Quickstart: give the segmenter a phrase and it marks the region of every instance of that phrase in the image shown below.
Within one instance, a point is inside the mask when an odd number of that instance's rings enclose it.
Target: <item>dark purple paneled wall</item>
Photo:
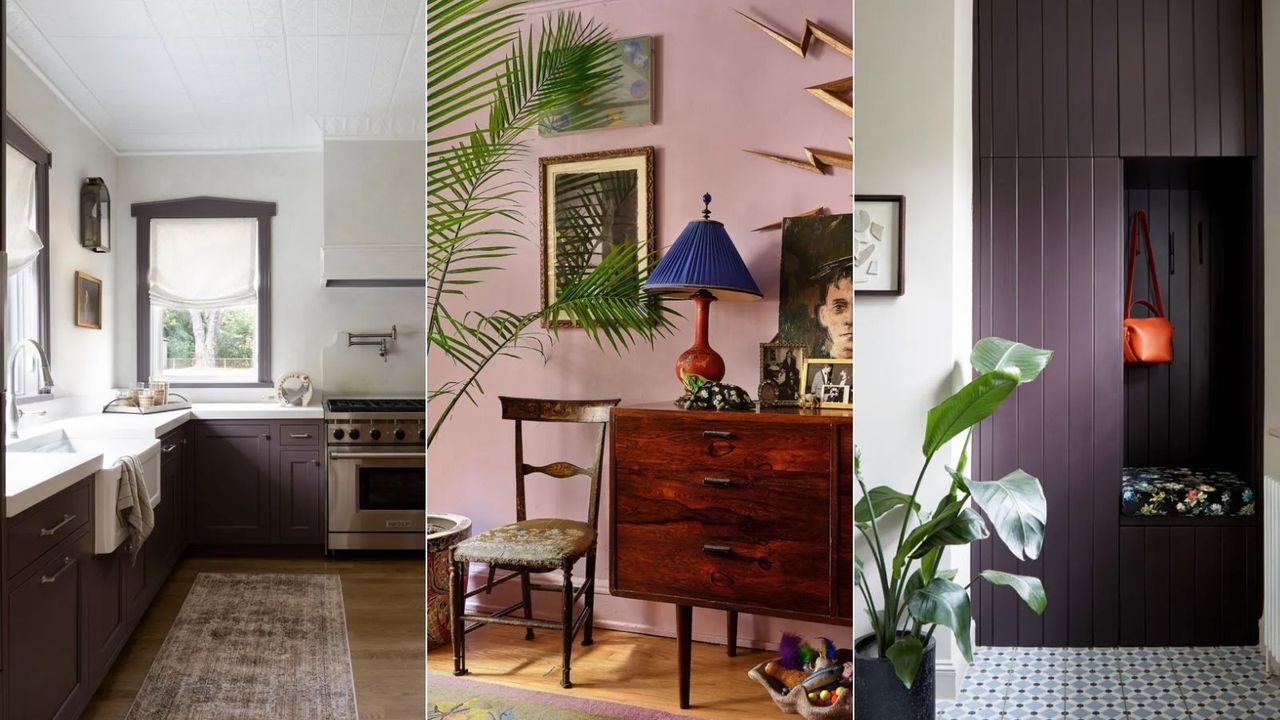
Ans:
[[[1049,508],[1048,536],[1040,559],[1019,563],[995,540],[972,547],[973,571],[992,568],[1042,577],[1050,600],[1043,617],[1027,611],[1012,593],[975,584],[974,603],[980,645],[1115,645],[1121,641],[1121,528],[1118,512],[1119,473],[1125,458],[1125,374],[1121,351],[1126,157],[1253,156],[1259,152],[1257,0],[977,0],[975,7],[975,185],[974,320],[976,336],[999,335],[1050,348],[1057,356],[1044,375],[975,432],[974,471],[979,479],[994,479],[1020,466],[1043,480]],[[1166,532],[1166,554],[1182,542],[1197,552],[1199,535]],[[1163,402],[1192,414],[1194,396],[1178,399],[1171,395]],[[1159,557],[1159,540],[1142,537],[1143,556]],[[1195,373],[1195,366],[1168,369],[1171,384],[1175,373]],[[1171,206],[1161,212],[1191,214],[1192,207]],[[1128,561],[1136,558],[1136,545],[1125,545]],[[1170,584],[1187,581],[1169,574]]]

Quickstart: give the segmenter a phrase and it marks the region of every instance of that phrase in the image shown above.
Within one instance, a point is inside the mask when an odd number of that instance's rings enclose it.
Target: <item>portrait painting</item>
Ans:
[[[767,384],[771,386],[770,398],[762,394],[762,403],[766,406],[798,406],[801,396],[802,374],[808,354],[808,347],[802,344],[760,343],[760,380],[762,387]]]
[[[773,342],[800,344],[809,349],[808,356],[844,359],[852,358],[853,248],[852,214],[784,218],[782,230],[782,255],[780,272],[779,331]]]
[[[74,285],[75,293],[75,324],[79,327],[93,329],[102,329],[102,281],[96,277],[80,272],[76,272]]]

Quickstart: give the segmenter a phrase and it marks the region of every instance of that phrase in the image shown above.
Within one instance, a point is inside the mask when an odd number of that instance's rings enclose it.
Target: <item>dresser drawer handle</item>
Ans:
[[[708,430],[703,432],[703,437],[711,439],[732,439],[733,435],[730,431],[718,431]]]
[[[704,477],[703,480],[704,485],[719,487],[730,487],[733,481],[728,478],[708,477]]]
[[[303,439],[312,437],[310,433],[290,433],[290,437],[294,439]]]
[[[717,545],[704,545],[702,549],[704,553],[716,555],[727,556],[732,554],[732,550],[729,546]]]
[[[170,453],[178,447],[178,445],[175,441],[175,443],[169,445],[162,448],[162,453],[166,454]]]
[[[43,537],[51,536],[55,534],[65,526],[77,518],[77,516],[73,514],[65,514],[63,519],[55,525],[49,528],[40,529],[40,536]]]
[[[71,557],[64,557],[63,565],[57,572],[52,575],[42,575],[40,579],[40,584],[50,584],[55,582],[69,569],[73,566],[74,562]]]

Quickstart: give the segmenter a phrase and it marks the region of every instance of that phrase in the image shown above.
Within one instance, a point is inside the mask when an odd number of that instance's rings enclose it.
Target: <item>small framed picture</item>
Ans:
[[[854,252],[854,294],[900,296],[904,290],[905,197],[901,195],[856,195],[853,218]]]
[[[75,275],[75,323],[78,327],[94,329],[102,329],[102,282],[99,278],[77,271]]]
[[[803,382],[801,395],[813,394],[822,408],[850,409],[852,405],[852,359],[844,358],[816,358],[806,360],[804,365]]]
[[[805,344],[791,343],[769,343],[760,343],[760,363],[761,403],[762,407],[777,406],[798,406],[801,398],[802,374],[808,354],[808,348]]]

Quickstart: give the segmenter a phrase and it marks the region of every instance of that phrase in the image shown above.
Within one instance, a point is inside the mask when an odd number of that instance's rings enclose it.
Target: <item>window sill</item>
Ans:
[[[180,382],[168,381],[168,386],[170,389],[191,388],[227,388],[231,389],[240,388],[273,388],[275,383],[257,381],[235,382]]]
[[[59,396],[51,394],[41,394],[27,395],[15,398],[15,404],[19,406],[41,403],[59,399]]]

